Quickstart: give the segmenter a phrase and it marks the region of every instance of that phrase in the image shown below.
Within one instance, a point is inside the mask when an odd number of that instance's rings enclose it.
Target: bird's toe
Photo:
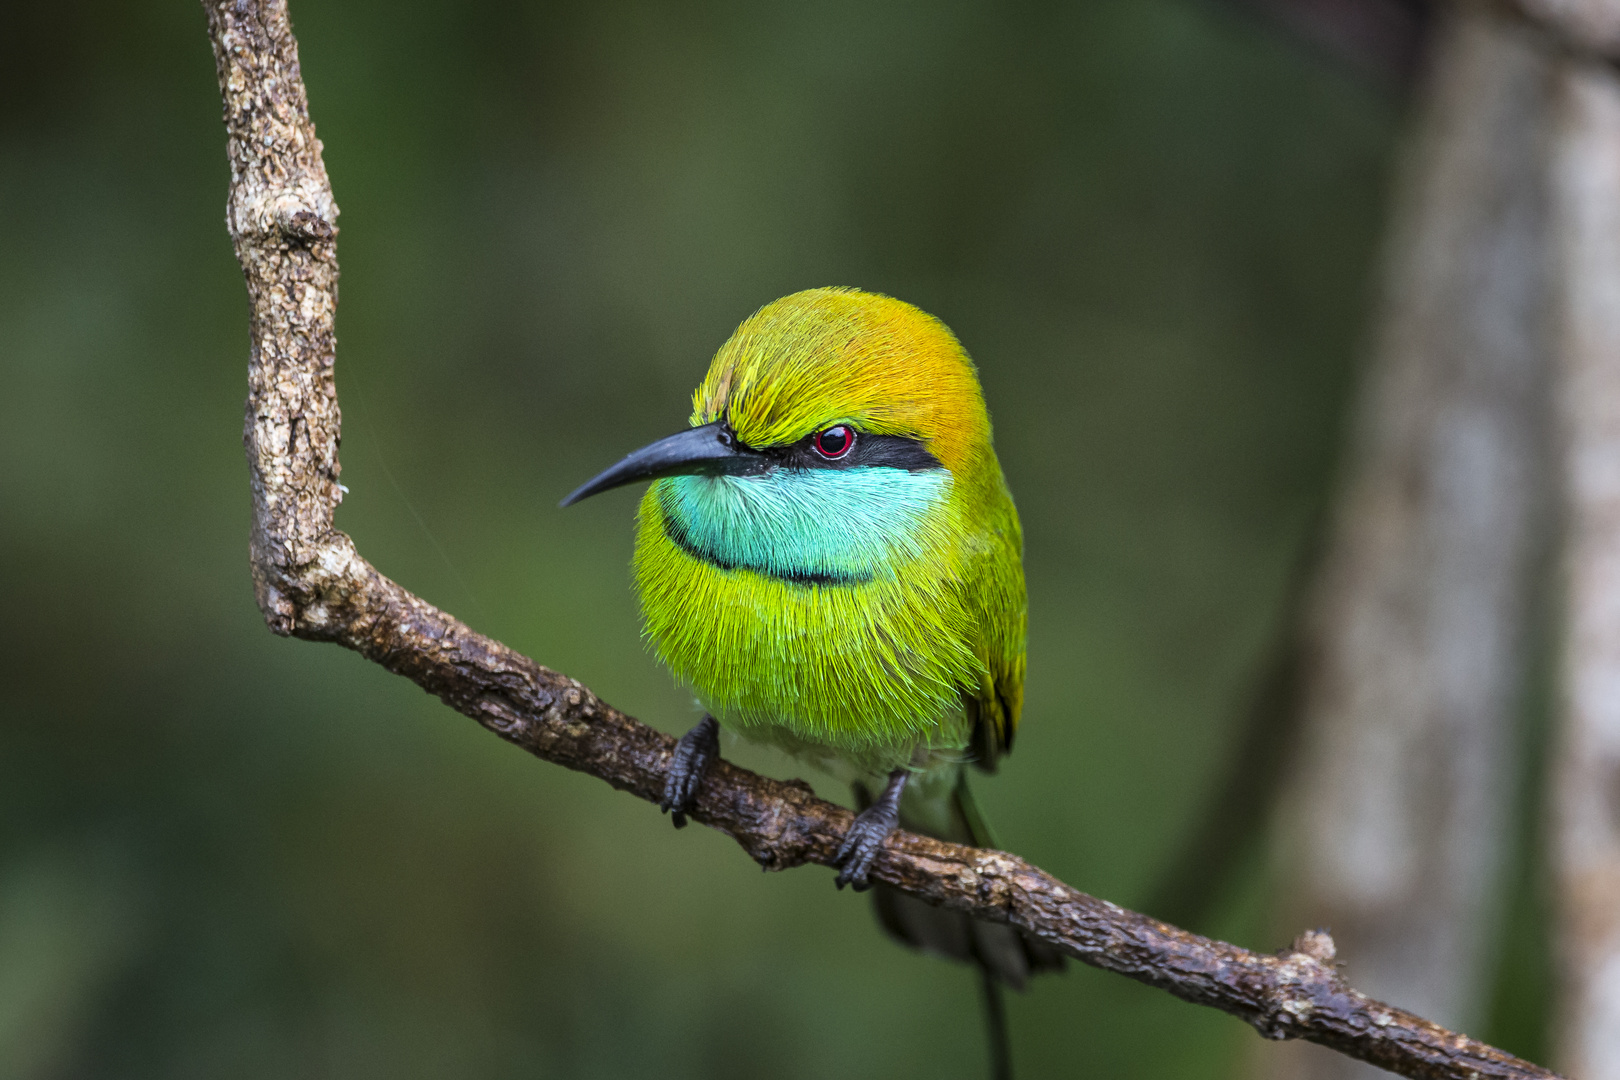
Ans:
[[[664,791],[659,804],[661,811],[669,813],[676,828],[682,828],[687,824],[686,811],[690,809],[701,781],[712,763],[719,755],[717,721],[707,716],[678,740],[667,769]]]
[[[869,809],[856,817],[835,856],[839,871],[834,884],[841,889],[848,885],[858,892],[869,889],[868,874],[889,834],[896,825],[883,814],[873,815]]]

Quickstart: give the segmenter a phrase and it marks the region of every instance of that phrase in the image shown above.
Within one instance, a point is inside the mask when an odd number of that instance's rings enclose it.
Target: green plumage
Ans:
[[[791,444],[833,424],[850,423],[857,432],[914,438],[935,455],[939,468],[914,472],[888,467],[812,471],[822,490],[812,491],[787,468],[763,477],[679,476],[654,482],[640,505],[635,564],[647,635],[659,656],[724,726],[870,778],[901,765],[928,770],[973,755],[987,768],[1010,742],[1023,692],[1025,604],[1018,519],[989,440],[990,426],[970,360],[943,325],[898,300],[841,290],[815,290],[772,304],[746,323],[720,352],[698,396],[694,425],[726,418],[741,441],[755,447]]]

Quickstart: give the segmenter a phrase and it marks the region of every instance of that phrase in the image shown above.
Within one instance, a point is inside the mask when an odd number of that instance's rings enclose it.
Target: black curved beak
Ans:
[[[767,471],[774,463],[770,457],[739,442],[722,420],[669,436],[632,453],[561,500],[560,507],[567,507],[597,493],[639,480],[686,474],[725,475],[749,475]]]

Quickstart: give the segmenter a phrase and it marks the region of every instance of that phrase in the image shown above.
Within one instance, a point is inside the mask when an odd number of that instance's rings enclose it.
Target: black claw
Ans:
[[[858,814],[845,836],[835,857],[839,870],[834,885],[841,890],[848,884],[857,892],[865,892],[869,887],[868,874],[887,837],[897,827],[900,799],[909,773],[902,768],[893,771],[883,792],[873,804]]]
[[[691,808],[698,788],[709,767],[719,756],[718,725],[712,716],[707,716],[678,740],[667,769],[664,793],[659,805],[662,812],[670,813],[672,822],[677,829],[684,828],[687,823],[687,811]]]

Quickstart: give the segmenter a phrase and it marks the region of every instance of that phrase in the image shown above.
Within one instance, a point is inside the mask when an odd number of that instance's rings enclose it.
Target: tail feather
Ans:
[[[882,885],[874,885],[871,895],[879,923],[895,938],[909,946],[974,965],[978,968],[991,1068],[991,1080],[1012,1080],[1011,1052],[1002,986],[1022,990],[1033,973],[1061,970],[1065,965],[1064,955],[1008,925],[975,920],[961,912],[934,906]],[[972,796],[963,771],[948,795],[948,806],[912,806],[910,815],[903,800],[899,824],[906,829],[945,840],[980,847],[999,847]],[[858,807],[864,810],[873,800],[867,787],[857,783],[854,789]]]
[[[1033,973],[1062,970],[1066,961],[1062,953],[1006,924],[977,921],[960,912],[938,907],[881,885],[872,888],[873,904],[881,926],[902,943],[955,960],[974,963],[994,983],[1022,990]],[[973,797],[963,773],[949,793],[949,815],[929,814],[930,824],[922,827],[902,802],[900,826],[939,839],[981,847],[998,846]],[[854,794],[861,809],[871,803],[871,793],[858,783]]]
[[[1012,1080],[1011,1048],[1002,987],[986,969],[981,968],[979,973],[984,1016],[986,1021],[988,1050],[991,1064],[990,1080]]]

